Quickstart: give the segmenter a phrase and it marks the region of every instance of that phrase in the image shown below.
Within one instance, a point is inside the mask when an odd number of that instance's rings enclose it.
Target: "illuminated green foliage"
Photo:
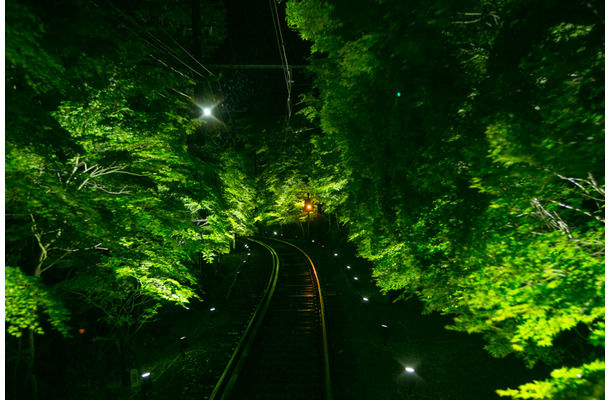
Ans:
[[[209,262],[230,249],[236,234],[251,234],[253,224],[249,204],[254,196],[246,183],[251,173],[231,144],[195,146],[198,122],[191,118],[190,103],[181,93],[193,94],[194,82],[162,48],[150,45],[131,21],[151,19],[158,2],[146,2],[150,8],[136,13],[135,3],[116,8],[109,2],[101,5],[81,0],[65,0],[48,7],[25,2],[7,4],[7,75],[5,190],[6,230],[6,322],[8,334],[19,337],[6,345],[12,355],[10,368],[20,371],[22,362],[33,372],[35,335],[55,330],[67,337],[74,328],[71,316],[98,315],[102,333],[121,344],[121,351],[127,351],[134,335],[142,325],[155,319],[160,307],[171,305],[186,307],[202,294],[197,279],[199,259]],[[166,1],[163,17],[144,24],[151,34],[169,41],[168,33],[188,48],[190,16]],[[217,21],[211,21],[202,44],[209,50],[222,39],[224,21],[219,11]],[[24,375],[22,383],[12,382],[16,387],[36,387],[34,378]],[[22,354],[20,338],[31,351]]]
[[[548,380],[501,392],[514,398],[595,398],[603,386],[601,352],[604,345],[604,166],[603,6],[598,2],[567,5],[529,1],[509,2],[436,1],[419,3],[387,0],[375,8],[341,0],[325,1],[317,11],[313,0],[287,1],[287,21],[304,39],[313,41],[309,67],[315,78],[315,91],[305,97],[308,107],[301,112],[323,131],[311,139],[316,168],[311,173],[311,185],[349,227],[351,238],[361,255],[373,261],[373,275],[382,291],[401,291],[403,297],[418,296],[428,310],[454,314],[453,330],[481,333],[488,341],[487,349],[496,357],[514,353],[530,365],[543,360],[557,369]],[[575,362],[566,358],[566,343],[583,349],[575,356],[583,371],[567,368]],[[567,378],[573,372],[583,376],[574,381]],[[323,20],[330,29],[318,28]]]
[[[46,274],[50,273],[72,292],[81,293],[95,305],[129,297],[129,292],[87,287],[98,284],[87,276],[101,269],[108,285],[124,285],[125,280],[134,279],[139,283],[133,290],[148,298],[184,304],[195,295],[192,288],[195,281],[189,269],[200,251],[208,261],[220,251],[227,251],[233,232],[248,230],[248,215],[222,226],[196,224],[198,220],[222,219],[241,212],[236,201],[222,202],[223,188],[212,188],[231,174],[230,158],[225,160],[226,170],[212,170],[199,182],[194,178],[202,164],[188,152],[186,138],[194,132],[195,124],[187,117],[189,105],[175,95],[170,100],[166,94],[178,87],[185,91],[192,90],[191,83],[160,64],[151,65],[148,48],[134,49],[132,41],[122,41],[116,33],[109,35],[103,22],[97,30],[81,31],[78,18],[69,28],[74,36],[60,36],[66,42],[60,51],[53,35],[66,34],[62,16],[14,3],[9,8],[7,62],[9,66],[10,95],[13,100],[7,109],[7,241],[13,245],[7,256],[14,265],[20,265],[23,276],[33,275],[43,291]],[[26,257],[20,249],[32,236],[35,240],[40,256]],[[104,18],[103,11],[77,2],[83,14],[95,19]],[[244,175],[228,180],[226,192],[233,190]],[[89,56],[87,65],[70,62],[80,54]],[[91,291],[108,297],[103,301],[86,294]],[[72,47],[74,37],[82,38],[82,46]],[[206,236],[221,236],[207,243],[200,239]],[[107,45],[114,48],[113,53],[105,53]],[[72,84],[79,84],[78,93],[73,90]],[[32,52],[45,55],[33,59]],[[110,8],[109,13],[126,14]],[[129,51],[128,59],[120,56]],[[95,36],[98,42],[88,41]]]
[[[304,201],[308,194],[314,204],[319,204],[321,197],[319,192],[313,190],[308,178],[314,168],[310,161],[311,149],[309,142],[311,135],[311,129],[305,129],[303,119],[298,117],[293,117],[291,125],[283,130],[278,128],[262,129],[262,135],[259,133],[256,139],[257,146],[253,149],[258,170],[256,186],[257,192],[257,208],[256,219],[266,224],[273,225],[299,224],[307,221],[308,216],[304,209]]]
[[[598,360],[580,367],[574,368],[563,368],[555,370],[551,373],[551,379],[543,381],[535,381],[531,383],[520,385],[518,390],[514,389],[498,390],[498,394],[502,396],[509,396],[516,399],[575,399],[592,400],[602,398],[605,390],[603,382],[603,377],[605,369],[605,362]]]
[[[20,337],[24,330],[28,329],[40,334],[44,332],[38,316],[44,313],[53,328],[66,335],[68,334],[68,325],[69,313],[55,296],[40,284],[40,279],[26,275],[18,268],[7,266],[5,270],[5,321],[7,325],[7,332],[11,335]]]

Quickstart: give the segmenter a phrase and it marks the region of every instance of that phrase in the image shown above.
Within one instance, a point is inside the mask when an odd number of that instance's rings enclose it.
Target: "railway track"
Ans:
[[[323,300],[316,270],[309,256],[299,248],[287,242],[268,238],[250,239],[271,253],[274,265],[267,287],[227,366],[210,397],[215,400],[243,399],[247,400],[270,399],[286,400],[299,399],[332,400]]]

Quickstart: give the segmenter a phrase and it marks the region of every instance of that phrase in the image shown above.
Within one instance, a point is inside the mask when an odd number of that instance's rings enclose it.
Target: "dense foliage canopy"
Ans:
[[[416,295],[424,301],[428,310],[453,314],[456,322],[449,328],[484,335],[492,355],[518,354],[530,365],[542,360],[556,367],[548,380],[498,392],[514,398],[598,398],[603,391],[604,301],[604,10],[602,2],[472,1],[409,1],[379,0],[370,2],[294,0],[286,2],[288,23],[312,44],[311,71],[315,78],[315,91],[303,99],[309,106],[302,112],[323,131],[311,137],[315,167],[310,184],[315,192],[349,227],[351,240],[357,244],[360,254],[374,262],[374,274],[382,291],[400,290],[404,297]]]
[[[338,217],[362,256],[372,261],[380,290],[421,298],[428,310],[454,315],[452,329],[483,335],[493,356],[519,355],[529,366],[542,361],[555,368],[548,379],[497,392],[518,399],[595,399],[603,393],[604,303],[604,4],[600,1],[518,1],[285,0],[287,23],[312,45],[309,69],[314,85],[298,104],[301,110],[288,127],[246,118],[224,121],[219,107],[215,118],[202,119],[198,101],[221,102],[219,79],[199,62],[223,41],[226,27],[223,11],[212,2],[139,0],[126,2],[73,0],[54,1],[20,0],[6,4],[6,137],[5,141],[6,299],[7,352],[12,396],[17,385],[28,386],[22,398],[36,398],[34,363],[35,335],[77,335],[75,316],[94,315],[105,325],[104,336],[126,348],[142,324],[154,320],[163,304],[187,306],[202,295],[202,264],[230,251],[236,235],[250,235],[259,223],[286,224],[307,222],[302,200],[308,196],[325,213],[312,213],[321,218]]]
[[[200,94],[214,99],[214,76],[207,75],[190,53],[207,54],[224,39],[223,10],[206,4],[206,29],[194,30],[188,3],[145,1],[124,3],[65,0],[57,2],[19,1],[6,4],[6,200],[6,296],[7,352],[10,396],[36,398],[37,386],[33,377],[35,335],[57,331],[68,337],[79,334],[73,316],[98,315],[106,324],[105,339],[118,341],[124,350],[143,323],[154,320],[160,306],[172,303],[187,307],[191,299],[202,296],[200,274],[202,263],[230,250],[236,234],[249,234],[253,228],[251,204],[253,197],[248,166],[238,148],[226,137],[229,130],[221,123],[193,118],[192,101],[196,88],[204,86]],[[24,394],[14,391],[27,386]]]

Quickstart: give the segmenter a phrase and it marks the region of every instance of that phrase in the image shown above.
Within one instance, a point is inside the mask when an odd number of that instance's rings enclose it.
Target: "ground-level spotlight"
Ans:
[[[339,255],[336,253],[334,253],[334,256],[337,257]]]
[[[214,308],[211,308],[208,310],[212,312],[216,310],[215,306]]]
[[[363,301],[366,302],[370,301],[369,300],[368,298],[364,297],[363,296]]]
[[[211,108],[206,107],[204,108],[203,109],[203,115],[206,116],[211,116],[212,112],[211,113]]]
[[[277,232],[275,231],[272,233],[275,235],[277,235]]]
[[[387,346],[388,341],[389,337],[389,330],[387,325],[383,324],[381,324],[381,332],[384,346]]]
[[[141,398],[145,400],[148,398],[148,395],[151,390],[152,386],[152,381],[151,374],[150,372],[146,372],[141,374],[141,393],[142,397]]]
[[[189,345],[186,336],[184,336],[180,338],[180,350],[182,357],[185,357],[186,355],[186,350],[188,349]]]
[[[408,373],[412,373],[411,374],[415,373],[415,369],[411,367],[405,367],[405,371]]]
[[[357,281],[360,279],[357,277],[352,278],[356,281]]]
[[[350,268],[351,270],[351,266],[347,266],[348,271]]]

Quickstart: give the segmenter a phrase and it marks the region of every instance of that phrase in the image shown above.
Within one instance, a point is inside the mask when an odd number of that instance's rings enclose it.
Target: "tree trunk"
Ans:
[[[117,344],[119,355],[119,364],[120,380],[121,386],[124,390],[128,390],[130,386],[130,378],[127,374],[127,364],[126,360],[125,349],[126,345],[124,344],[122,340],[118,339]]]
[[[29,400],[38,400],[38,388],[35,370],[35,332],[31,329],[27,329],[25,333],[27,340],[27,347],[25,353],[25,390],[26,398]],[[42,272],[42,267],[47,257],[48,250],[51,245],[50,243],[46,245],[42,243],[42,236],[36,229],[36,223],[32,228],[35,237],[40,250],[39,260],[34,270],[33,276],[40,279]],[[32,220],[35,222],[33,215],[31,215]]]
[[[26,371],[25,375],[26,379],[26,389],[25,398],[32,400],[38,400],[38,388],[36,375],[34,370],[35,352],[35,340],[34,331],[28,328],[27,333],[27,347],[25,357],[25,363]]]

